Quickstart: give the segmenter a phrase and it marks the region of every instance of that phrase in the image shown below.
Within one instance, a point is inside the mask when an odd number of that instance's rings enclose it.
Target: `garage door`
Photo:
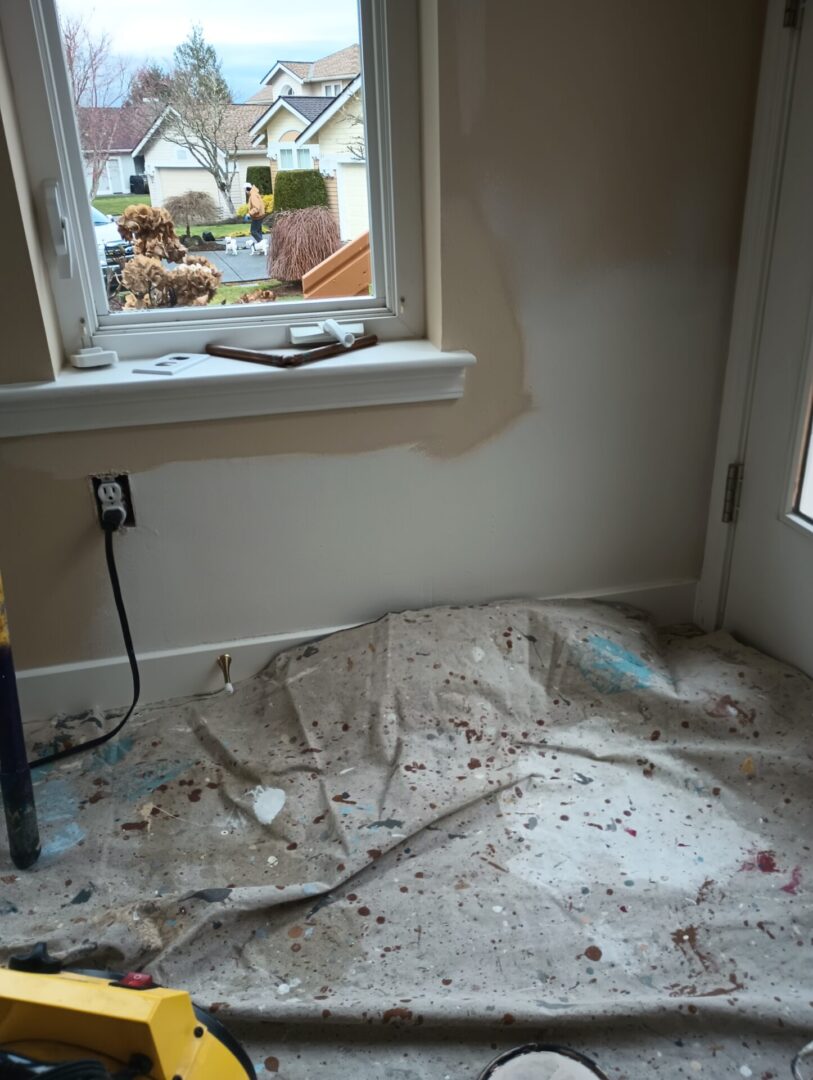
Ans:
[[[366,164],[362,162],[355,163],[342,163],[337,166],[337,180],[340,232],[342,240],[351,240],[370,229],[369,220]]]

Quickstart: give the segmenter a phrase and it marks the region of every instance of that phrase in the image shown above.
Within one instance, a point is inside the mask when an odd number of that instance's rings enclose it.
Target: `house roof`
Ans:
[[[313,63],[309,76],[310,80],[326,79],[332,77],[354,77],[361,72],[359,44],[353,44],[343,49],[335,52],[317,60]]]
[[[106,107],[78,107],[77,118],[81,143],[84,147],[92,142],[102,145],[109,143],[111,152],[133,152],[152,123],[153,115],[149,109],[142,106]]]
[[[352,97],[359,93],[361,86],[361,76],[359,75],[349,83],[340,94],[335,97],[325,99],[328,104],[297,137],[296,142],[303,143],[308,141],[334,116],[343,108]]]
[[[266,84],[281,69],[286,71],[302,82],[316,81],[333,78],[353,78],[361,72],[359,44],[353,44],[342,49],[313,61],[278,60],[260,82]]]
[[[220,149],[230,152],[233,148],[238,151],[252,149],[251,131],[258,118],[266,111],[265,105],[257,104],[232,104],[227,107],[223,125],[223,138],[224,146]],[[134,149],[134,153],[141,153],[159,130],[168,111],[166,108],[152,123]]]
[[[259,113],[250,130],[255,142],[263,133],[263,129],[271,118],[282,109],[286,109],[296,116],[305,120],[308,126],[333,104],[336,99],[329,97],[287,95],[275,99],[271,106],[263,105],[259,106]],[[258,108],[256,104],[251,108]]]
[[[247,103],[230,105],[224,123],[224,128],[229,150],[235,144],[237,150],[251,149],[251,129],[266,109],[262,104]]]

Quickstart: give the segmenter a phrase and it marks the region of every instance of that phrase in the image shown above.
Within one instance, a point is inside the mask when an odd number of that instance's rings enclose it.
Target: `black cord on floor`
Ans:
[[[132,702],[125,715],[117,725],[105,734],[29,762],[30,769],[50,764],[103,745],[119,733],[130,718],[137,705],[140,694],[140,675],[121,590],[113,549],[113,529],[105,528],[105,551],[107,566],[126,651],[131,670],[133,691]]]

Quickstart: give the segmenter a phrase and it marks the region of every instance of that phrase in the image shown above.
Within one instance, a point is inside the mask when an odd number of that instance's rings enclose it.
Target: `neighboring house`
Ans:
[[[359,45],[354,44],[314,61],[300,61],[278,60],[262,80],[263,87],[249,98],[249,102],[271,103],[279,97],[289,96],[310,97],[336,97],[361,71]]]
[[[264,147],[274,180],[283,169],[318,168],[325,178],[328,194],[328,203],[338,222],[342,240],[350,240],[369,229],[367,181],[361,90],[361,75],[357,76],[347,83],[337,96],[289,95],[278,96],[259,116],[251,130],[254,147]]]
[[[80,107],[77,111],[77,120],[84,157],[88,190],[92,188],[94,170],[98,175],[97,195],[130,193],[130,176],[144,173],[144,157],[135,151],[149,124],[149,119],[143,108],[136,106],[112,108]]]
[[[216,186],[213,176],[201,166],[189,149],[163,137],[161,131],[166,119],[165,112],[153,123],[136,148],[136,152],[143,155],[144,168],[149,180],[152,206],[162,206],[168,198],[190,190],[205,192],[211,196],[220,207],[222,216],[227,216],[229,211]],[[268,165],[267,156],[252,146],[250,132],[253,125],[265,109],[261,104],[236,104],[230,106],[224,130],[223,161],[229,155],[231,159],[230,170],[236,164],[231,181],[231,197],[235,207],[244,202],[244,188],[247,167],[254,165]]]

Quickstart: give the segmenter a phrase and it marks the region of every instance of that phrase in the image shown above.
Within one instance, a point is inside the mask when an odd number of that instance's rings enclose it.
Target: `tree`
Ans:
[[[167,93],[169,82],[167,74],[156,63],[151,63],[137,69],[131,78],[125,104],[134,106],[153,105],[163,99]]]
[[[194,25],[187,39],[176,48],[173,55],[173,64],[160,95],[160,101],[165,109],[161,133],[168,141],[185,148],[199,165],[209,172],[230,214],[234,216],[235,210],[231,195],[231,181],[237,169],[236,157],[238,129],[232,114],[232,96],[221,69],[221,62],[215,49],[205,41],[201,28]]]
[[[60,23],[74,104],[77,113],[81,143],[90,176],[90,197],[94,199],[110,152],[115,146],[121,119],[120,109],[128,82],[127,66],[123,59],[113,54],[109,34],[94,35],[82,15],[65,16]]]
[[[207,224],[216,221],[219,215],[218,208],[214,200],[208,193],[191,190],[164,200],[164,207],[168,212],[176,225],[180,220],[186,224],[186,236],[190,236],[191,224]]]

